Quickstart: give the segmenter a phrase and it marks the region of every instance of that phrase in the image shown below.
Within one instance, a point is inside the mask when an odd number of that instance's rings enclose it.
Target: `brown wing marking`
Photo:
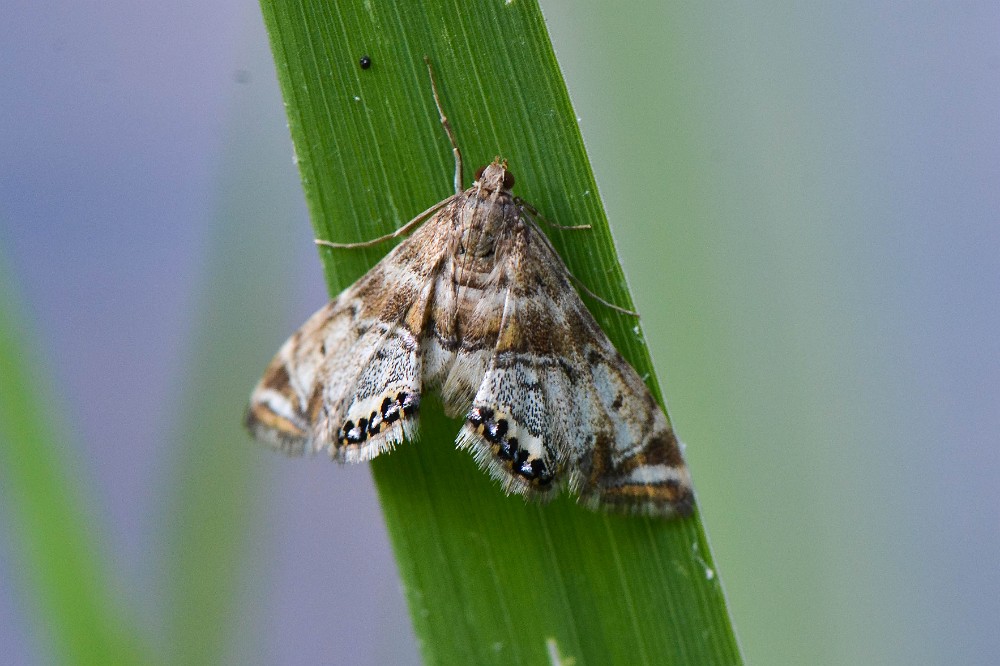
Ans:
[[[477,460],[502,482],[507,491],[542,497],[558,484],[566,484],[587,505],[661,516],[690,513],[694,504],[689,475],[676,438],[660,406],[634,369],[620,356],[573,289],[566,268],[547,241],[532,225],[526,225],[515,238],[507,257],[509,292],[505,298],[504,317],[495,351],[459,439],[460,445],[472,448]],[[516,449],[508,443],[513,437]]]
[[[449,222],[441,218],[447,209],[438,213],[355,283],[314,315],[284,343],[253,392],[245,421],[254,436],[289,454],[328,448],[337,459],[351,461],[367,459],[389,448],[413,428],[403,424],[415,414],[419,403],[421,370],[419,343],[434,280],[445,247],[436,236],[438,227]],[[387,363],[370,363],[379,358]]]

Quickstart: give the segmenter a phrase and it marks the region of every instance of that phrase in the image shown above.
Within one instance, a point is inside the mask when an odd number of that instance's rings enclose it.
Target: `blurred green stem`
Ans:
[[[12,532],[12,547],[19,574],[18,584],[41,625],[40,635],[50,642],[59,661],[72,664],[149,663],[135,629],[110,594],[105,561],[93,537],[98,532],[73,477],[67,470],[73,457],[58,426],[62,412],[43,388],[42,374],[27,341],[32,337],[21,319],[11,279],[0,262],[0,370],[0,476],[4,504]]]

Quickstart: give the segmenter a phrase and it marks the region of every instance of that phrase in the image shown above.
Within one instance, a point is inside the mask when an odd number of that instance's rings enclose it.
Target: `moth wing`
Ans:
[[[558,407],[553,401],[553,394],[565,389],[565,382],[554,367],[560,358],[556,350],[559,331],[544,324],[552,335],[541,335],[539,329],[532,328],[543,316],[541,303],[518,293],[514,284],[495,294],[495,302],[489,308],[499,315],[483,312],[478,319],[482,326],[489,328],[487,322],[494,320],[498,326],[493,335],[496,345],[485,358],[477,358],[476,352],[458,353],[455,364],[461,376],[471,376],[473,367],[481,364],[480,379],[457,442],[460,448],[469,449],[479,465],[500,482],[505,492],[522,494],[532,498],[547,499],[552,498],[563,480],[562,471],[564,457],[559,449],[559,419],[551,416]],[[461,384],[453,370],[452,383]]]
[[[459,445],[471,449],[479,463],[501,481],[506,491],[544,498],[564,483],[587,505],[655,515],[689,514],[693,504],[689,475],[677,442],[663,412],[638,374],[620,355],[573,290],[566,267],[541,232],[528,223],[511,240],[504,253],[503,305],[496,346],[459,437]]]
[[[570,454],[572,485],[580,493],[581,502],[593,507],[606,507],[628,512],[662,516],[687,515],[693,510],[694,500],[689,471],[684,461],[678,441],[662,409],[637,373],[613,346],[581,303],[577,321],[588,318],[596,330],[596,334],[581,339],[577,350],[586,361],[585,366],[590,410],[588,426],[576,432]]]
[[[434,236],[442,221],[439,213],[371,269],[368,273],[314,315],[284,343],[252,394],[246,420],[250,432],[257,438],[291,454],[327,448],[336,459],[349,462],[368,460],[414,434],[421,389],[421,339],[437,270],[444,249]]]
[[[506,237],[498,239],[496,253],[498,270],[492,289],[487,289],[463,326],[468,349],[457,351],[454,366],[443,391],[445,398],[473,400],[458,438],[458,447],[469,449],[481,467],[499,480],[505,492],[523,494],[531,498],[548,499],[567,481],[565,449],[567,406],[572,404],[576,388],[570,378],[576,374],[578,364],[570,333],[561,323],[561,301],[563,288],[576,297],[566,279],[566,271],[539,232],[530,227],[515,229]],[[466,390],[474,376],[479,383]]]
[[[453,274],[454,262],[446,262],[444,268],[437,274],[430,309],[429,321],[422,339],[424,378],[427,388],[439,388],[446,414],[453,418],[466,413],[469,401],[482,378],[490,353],[485,349],[470,350],[459,334],[456,322],[460,298]]]
[[[405,438],[411,439],[415,436],[421,391],[421,356],[418,336],[401,323],[388,323],[379,321],[360,338],[349,355],[349,363],[340,370],[342,385],[350,388],[343,392],[330,390],[317,427],[333,456],[340,461],[353,462],[368,460],[393,448]]]
[[[353,296],[349,289],[315,313],[281,347],[266,369],[262,378],[252,392],[246,416],[246,425],[255,438],[289,454],[300,454],[307,449],[315,448],[313,424],[318,420],[323,406],[325,383],[328,391],[334,390],[345,391],[343,384],[331,385],[329,381],[329,367],[346,358],[361,336],[356,323],[358,318]]]

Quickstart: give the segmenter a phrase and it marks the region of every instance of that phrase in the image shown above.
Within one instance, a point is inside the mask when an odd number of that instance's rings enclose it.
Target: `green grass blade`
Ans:
[[[69,456],[59,426],[59,412],[44,389],[33,351],[29,347],[30,335],[20,318],[12,282],[4,265],[0,264],[0,463],[0,495],[12,535],[11,542],[20,575],[19,583],[42,626],[41,636],[49,640],[54,655],[64,664],[150,663],[139,636],[110,591],[104,561],[80,492],[69,470]]]
[[[553,232],[549,235],[576,276],[607,299],[628,307],[630,299],[568,96],[535,1],[481,3],[434,2],[334,3],[312,0],[262,1],[302,179],[318,236],[340,242],[371,239],[392,230],[451,192],[452,158],[433,105],[422,55],[435,61],[444,103],[470,168],[503,154],[518,178],[516,192],[560,224],[591,224],[594,230]],[[453,442],[460,424],[445,419],[430,401],[422,411],[421,439],[371,463],[424,657],[431,664],[545,664],[557,655],[578,664],[742,663],[699,517],[673,522],[592,514],[564,498],[542,508],[504,495]],[[593,312],[616,345],[658,392],[648,353],[634,319],[591,303]],[[322,252],[331,293],[335,293],[366,271],[388,248]],[[362,54],[371,56],[372,68],[363,71],[357,63]]]

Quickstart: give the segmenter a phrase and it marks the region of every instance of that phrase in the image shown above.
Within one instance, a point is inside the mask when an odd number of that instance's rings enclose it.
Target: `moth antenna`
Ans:
[[[373,246],[394,238],[398,237],[408,232],[438,210],[453,201],[456,196],[452,196],[438,203],[421,213],[401,227],[393,232],[371,240],[352,243],[336,243],[322,239],[314,239],[314,243],[319,246],[328,247],[338,249],[355,249]]]
[[[462,155],[452,128],[445,114],[440,100],[433,68],[429,56],[424,55],[424,60],[427,66],[434,100],[440,117],[440,121],[448,137],[451,144],[455,160],[456,167],[454,181],[456,194],[460,194],[463,190],[462,186],[463,182],[463,174]]]
[[[519,197],[515,197],[515,203],[526,211],[532,216],[544,222],[554,228],[562,230],[587,230],[592,228],[590,224],[576,225],[562,225],[554,222],[548,219],[544,216],[532,205]]]

